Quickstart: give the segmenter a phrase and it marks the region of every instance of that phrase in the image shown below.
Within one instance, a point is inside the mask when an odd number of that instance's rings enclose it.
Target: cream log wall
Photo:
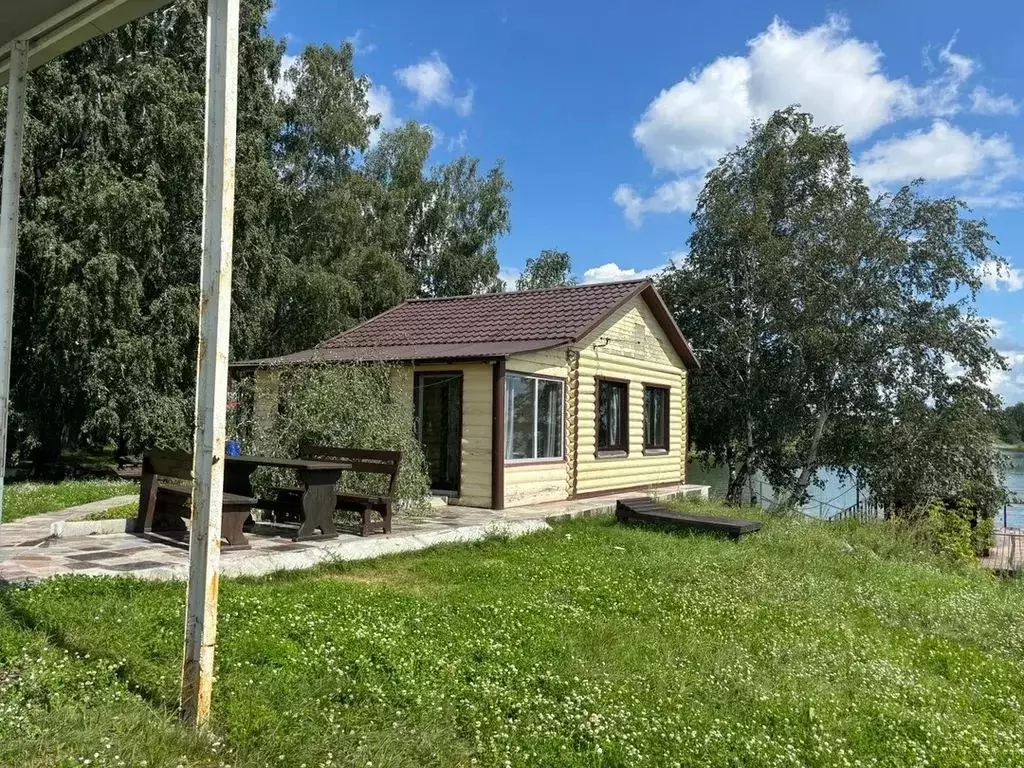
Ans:
[[[568,499],[569,461],[566,457],[571,457],[571,447],[568,439],[563,439],[565,457],[559,460],[504,462],[504,506],[513,506]],[[532,374],[565,381],[568,374],[567,348],[561,347],[556,349],[510,357],[506,365],[506,373]],[[563,414],[569,414],[571,407],[569,386],[564,386]]]
[[[684,478],[686,435],[686,368],[643,298],[638,297],[618,311],[579,345],[578,378],[577,453],[575,475],[575,494],[584,494],[620,488],[682,482]],[[628,404],[629,452],[625,458],[597,458],[596,453],[596,380],[599,376],[629,380]],[[669,451],[663,455],[643,455],[643,387],[645,383],[669,386]]]

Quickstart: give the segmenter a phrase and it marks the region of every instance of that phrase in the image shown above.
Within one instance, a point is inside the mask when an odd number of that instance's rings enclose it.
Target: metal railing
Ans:
[[[854,504],[839,510],[824,518],[827,522],[835,522],[845,520],[855,520],[859,522],[871,522],[884,519],[885,515],[884,506],[870,497],[860,499]]]
[[[871,498],[869,494],[861,496],[859,490],[857,500],[853,505],[842,506],[832,503],[836,499],[811,501],[796,510],[806,517],[826,522],[834,522],[851,519],[866,522],[884,519],[884,509],[882,505]],[[768,510],[775,508],[779,502],[770,486],[758,480],[755,487],[753,483],[749,488],[752,502]],[[848,489],[835,498],[847,495],[850,491]],[[766,487],[772,492],[765,493]],[[816,509],[817,515],[812,511]]]
[[[980,562],[983,567],[998,573],[1009,574],[1018,574],[1024,571],[1024,531],[1010,529],[1012,530],[997,530],[993,535],[992,545]]]

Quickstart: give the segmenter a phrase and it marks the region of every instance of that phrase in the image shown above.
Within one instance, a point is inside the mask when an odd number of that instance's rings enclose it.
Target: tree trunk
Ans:
[[[742,504],[744,491],[747,486],[750,473],[750,462],[747,456],[740,464],[738,469],[734,472],[730,472],[729,486],[727,492],[727,501],[731,504]]]
[[[804,502],[811,479],[817,468],[817,457],[820,443],[830,411],[828,407],[822,407],[819,414],[814,434],[811,443],[804,461],[804,465],[794,487],[793,498],[794,502],[800,504]]]
[[[750,505],[752,506],[757,502],[754,491],[753,482],[753,458],[755,454],[753,423],[749,406],[749,396],[748,398],[747,421],[747,441],[746,464],[747,481]],[[748,379],[749,381],[751,367],[749,355],[748,358]]]
[[[40,442],[36,447],[33,453],[33,474],[39,476],[56,477],[58,472],[64,445],[62,431],[59,425],[55,423],[50,423],[49,428],[40,432]]]

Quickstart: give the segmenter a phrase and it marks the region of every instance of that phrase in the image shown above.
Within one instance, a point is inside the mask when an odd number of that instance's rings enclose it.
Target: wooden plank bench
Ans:
[[[191,518],[192,476],[193,457],[189,452],[155,450],[143,457],[139,507],[136,528],[136,533],[150,533],[156,530],[173,530],[182,531],[186,529],[182,518]],[[250,545],[243,532],[243,525],[258,501],[254,498],[233,493],[223,492],[221,536],[226,541],[221,550],[248,549]],[[161,482],[161,477],[186,482],[169,483]]]
[[[345,491],[336,494],[335,510],[359,512],[361,521],[360,535],[365,536],[375,532],[391,533],[394,501],[396,494],[399,467],[402,455],[400,451],[344,448],[324,445],[302,444],[299,452],[302,458],[343,462],[351,467],[352,472],[387,476],[387,490],[382,494],[362,494]],[[278,503],[285,502],[295,493],[295,489],[276,489],[278,493]],[[381,517],[379,522],[374,520],[375,515]]]
[[[672,511],[658,504],[648,497],[638,499],[618,500],[616,504],[616,519],[620,522],[634,522],[664,525],[710,533],[727,535],[736,541],[744,535],[758,531],[761,527],[761,523],[755,520],[684,514]]]

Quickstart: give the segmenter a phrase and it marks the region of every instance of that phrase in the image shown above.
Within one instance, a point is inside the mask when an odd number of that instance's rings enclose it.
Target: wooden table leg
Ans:
[[[250,512],[250,504],[238,505],[227,503],[223,505],[222,518],[222,529],[221,533],[226,542],[222,547],[222,551],[226,551],[238,549],[250,549],[250,544],[243,530],[243,525]]]
[[[341,474],[339,470],[301,470],[299,474],[301,483],[305,486],[301,501],[302,513],[302,521],[294,541],[307,539],[337,537],[338,533],[333,520],[333,515],[336,503],[336,484]],[[315,533],[319,528],[320,534]]]

